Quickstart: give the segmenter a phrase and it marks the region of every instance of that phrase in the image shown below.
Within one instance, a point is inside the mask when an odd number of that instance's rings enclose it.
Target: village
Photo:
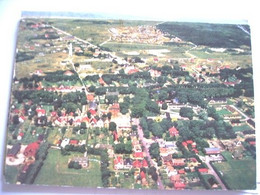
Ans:
[[[164,51],[142,56],[130,55],[119,57],[116,52],[106,48],[106,42],[100,47],[45,22],[23,20],[19,28],[34,35],[29,41],[17,41],[17,59],[12,93],[7,136],[6,165],[5,173],[9,183],[26,184],[61,185],[138,189],[166,189],[170,190],[197,189],[235,189],[254,188],[255,174],[255,129],[253,92],[249,82],[252,77],[252,68],[244,67],[239,62],[207,58],[191,57],[191,53],[195,46],[189,43],[185,58],[176,58]],[[165,42],[184,43],[179,37],[170,38],[155,26],[143,26],[110,28],[111,41],[116,42],[136,43],[161,45]],[[243,185],[238,184],[228,175],[235,170],[226,167],[239,169],[234,177],[240,177],[243,173],[247,177]],[[44,172],[54,175],[51,180]],[[53,67],[44,65],[49,62]],[[59,178],[68,178],[67,182]],[[72,181],[75,175],[79,176]],[[237,167],[244,165],[243,169]]]

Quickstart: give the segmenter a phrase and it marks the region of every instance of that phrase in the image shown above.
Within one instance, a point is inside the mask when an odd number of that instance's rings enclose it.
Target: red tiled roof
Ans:
[[[86,116],[82,118],[82,122],[89,122],[90,119]]]
[[[89,101],[93,101],[94,99],[94,95],[92,94],[88,94],[87,97],[88,102]]]
[[[93,115],[97,114],[96,113],[96,110],[90,109],[89,112]]]
[[[142,167],[142,163],[138,160],[135,160],[133,163],[133,167],[136,168],[141,168]]]
[[[30,143],[25,149],[24,154],[26,157],[30,157],[33,156],[34,158],[39,148],[40,143],[38,142],[32,142],[34,143]]]
[[[254,141],[249,141],[249,144],[252,145],[256,145],[256,142]]]
[[[142,170],[140,174],[141,178],[141,179],[146,178],[146,175]]]
[[[148,162],[144,159],[142,162],[143,167],[148,167]]]
[[[76,145],[80,142],[77,140],[70,140],[69,144]]]
[[[206,168],[200,168],[197,170],[201,173],[208,173],[208,169]]]
[[[171,136],[174,136],[179,135],[179,131],[174,127],[173,127],[169,129],[169,132]]]
[[[185,170],[183,169],[182,169],[177,172],[180,174],[185,174]]]
[[[140,71],[137,69],[132,69],[128,71],[128,74],[132,74]]]
[[[191,140],[187,140],[186,143],[188,144],[192,144],[194,142]]]
[[[132,155],[136,158],[143,158],[144,156],[143,157],[143,152],[136,152]]]
[[[123,163],[123,159],[119,156],[117,156],[114,160],[114,165]]]
[[[42,115],[46,114],[46,110],[42,109],[36,109],[37,114],[41,114]]]
[[[181,189],[185,188],[186,185],[184,183],[180,182],[176,182],[175,184],[174,182],[174,188],[177,189]]]
[[[64,71],[64,75],[69,76],[75,75],[74,74],[74,73],[68,70],[65,72]]]

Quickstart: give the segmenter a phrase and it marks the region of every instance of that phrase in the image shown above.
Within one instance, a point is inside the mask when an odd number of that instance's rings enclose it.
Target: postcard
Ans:
[[[253,73],[251,50],[250,28],[248,24],[230,24],[140,20],[108,18],[87,14],[80,17],[63,18],[59,17],[24,17],[20,20],[17,38],[16,54],[10,100],[9,119],[6,131],[6,147],[4,173],[5,183],[21,185],[25,184],[59,186],[77,186],[89,188],[150,189],[167,190],[252,190],[256,188],[256,148]]]

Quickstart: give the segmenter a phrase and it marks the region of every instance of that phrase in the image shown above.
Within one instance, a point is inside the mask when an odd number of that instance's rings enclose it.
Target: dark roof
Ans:
[[[132,159],[128,158],[126,158],[124,162],[125,165],[132,165]]]
[[[255,128],[255,123],[252,119],[248,119],[247,122],[247,123],[251,125]]]
[[[97,104],[94,102],[89,102],[89,108],[92,109],[96,109],[97,108]]]
[[[21,147],[21,144],[20,143],[16,143],[15,146],[14,144],[10,150],[8,150],[8,154],[6,155],[10,156],[14,156],[18,154],[17,153],[20,151]]]
[[[220,152],[220,148],[205,148],[206,154],[211,153],[219,153]]]

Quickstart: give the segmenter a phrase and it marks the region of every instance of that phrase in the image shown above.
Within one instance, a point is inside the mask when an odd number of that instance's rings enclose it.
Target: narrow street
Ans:
[[[139,124],[139,119],[132,119],[135,121],[135,125],[139,126],[138,127],[137,130],[138,128],[138,134],[139,138],[141,141],[141,143],[144,147],[144,152],[146,153],[148,160],[149,161],[151,166],[153,166],[157,169],[158,177],[157,183],[158,187],[158,189],[164,189],[163,183],[162,182],[158,171],[158,167],[154,165],[154,164],[151,158],[149,151],[149,149],[145,140],[143,136],[143,131],[140,125]]]
[[[208,167],[212,175],[214,175],[214,176],[219,184],[221,186],[222,190],[227,190],[226,186],[224,184],[213,168],[210,163],[210,161],[208,157],[206,155],[205,160],[202,161],[205,162],[205,163]],[[200,156],[199,156],[200,158],[202,157]]]

